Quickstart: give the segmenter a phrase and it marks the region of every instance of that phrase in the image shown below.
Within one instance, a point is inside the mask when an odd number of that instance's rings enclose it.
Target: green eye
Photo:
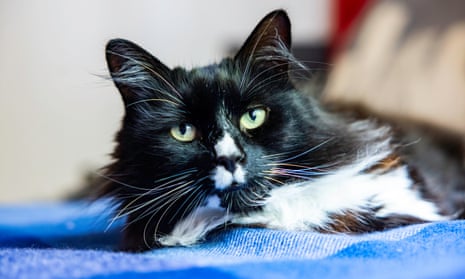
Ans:
[[[241,116],[240,120],[240,124],[241,130],[250,130],[255,129],[263,125],[266,120],[267,116],[267,110],[264,108],[253,108],[248,111]]]
[[[193,141],[196,137],[196,128],[192,125],[187,123],[183,123],[178,126],[172,127],[170,131],[171,136],[177,140],[181,142],[189,142]]]

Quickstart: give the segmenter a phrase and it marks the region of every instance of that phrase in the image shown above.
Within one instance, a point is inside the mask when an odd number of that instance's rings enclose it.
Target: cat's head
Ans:
[[[289,77],[289,72],[297,63],[290,53],[291,37],[289,19],[284,11],[275,11],[266,16],[257,26],[234,57],[225,59],[217,64],[187,70],[180,68],[171,69],[143,49],[131,42],[119,39],[110,41],[107,46],[107,60],[112,78],[120,92],[125,106],[125,115],[122,128],[117,137],[117,146],[114,154],[115,162],[110,168],[108,175],[114,183],[108,189],[130,209],[148,215],[156,213],[159,219],[168,216],[173,220],[180,217],[199,205],[206,203],[209,197],[220,196],[222,206],[232,211],[241,212],[258,208],[270,190],[283,184],[308,180],[320,175],[334,164],[343,160],[343,154],[350,153],[333,147],[344,146],[344,138],[335,140],[338,127],[331,126],[313,99],[295,89]]]

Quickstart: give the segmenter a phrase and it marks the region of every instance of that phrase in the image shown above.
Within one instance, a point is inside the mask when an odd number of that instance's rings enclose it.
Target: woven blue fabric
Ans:
[[[332,235],[304,232],[287,232],[264,229],[234,229],[213,235],[205,243],[185,248],[165,248],[137,254],[124,253],[113,251],[121,236],[122,222],[116,222],[109,227],[112,211],[104,201],[90,205],[82,203],[41,204],[17,206],[0,206],[0,278],[201,278],[213,277],[226,278],[442,278],[465,278],[465,221],[455,221],[405,227],[388,231],[357,236]]]

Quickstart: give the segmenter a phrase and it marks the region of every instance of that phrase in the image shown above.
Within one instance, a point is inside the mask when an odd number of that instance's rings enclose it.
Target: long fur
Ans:
[[[422,168],[409,162],[403,143],[389,125],[372,120],[357,120],[329,111],[311,95],[296,88],[289,75],[306,70],[291,54],[290,23],[285,11],[275,11],[266,16],[253,31],[235,57],[225,59],[219,63],[190,70],[180,68],[170,69],[146,51],[129,41],[120,39],[110,41],[107,46],[107,60],[112,78],[121,94],[126,110],[121,129],[116,138],[117,145],[113,154],[114,162],[107,167],[108,182],[102,187],[100,196],[110,196],[119,206],[119,212],[115,218],[127,218],[122,249],[136,251],[165,246],[194,244],[202,240],[213,230],[231,225],[265,226],[279,229],[358,233],[429,221],[447,220],[464,207],[464,202],[460,200],[450,204],[432,191],[428,183]],[[267,115],[255,129],[245,129],[241,123],[242,116],[254,117],[253,111],[258,108]],[[195,133],[185,141],[174,138],[169,131],[186,124],[195,126]],[[454,191],[463,191],[465,178],[459,174],[452,177],[456,182],[443,197],[454,197]]]

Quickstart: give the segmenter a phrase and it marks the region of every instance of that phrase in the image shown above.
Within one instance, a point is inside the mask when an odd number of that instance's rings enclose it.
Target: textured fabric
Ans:
[[[110,223],[112,210],[104,203],[89,204],[79,203],[0,206],[0,278],[192,278],[201,277],[240,278],[438,278],[465,278],[465,221],[458,221],[410,226],[379,233],[356,236],[332,235],[304,232],[287,232],[264,229],[234,229],[213,235],[205,243],[185,248],[165,248],[137,254],[114,252],[121,233],[122,222]]]

